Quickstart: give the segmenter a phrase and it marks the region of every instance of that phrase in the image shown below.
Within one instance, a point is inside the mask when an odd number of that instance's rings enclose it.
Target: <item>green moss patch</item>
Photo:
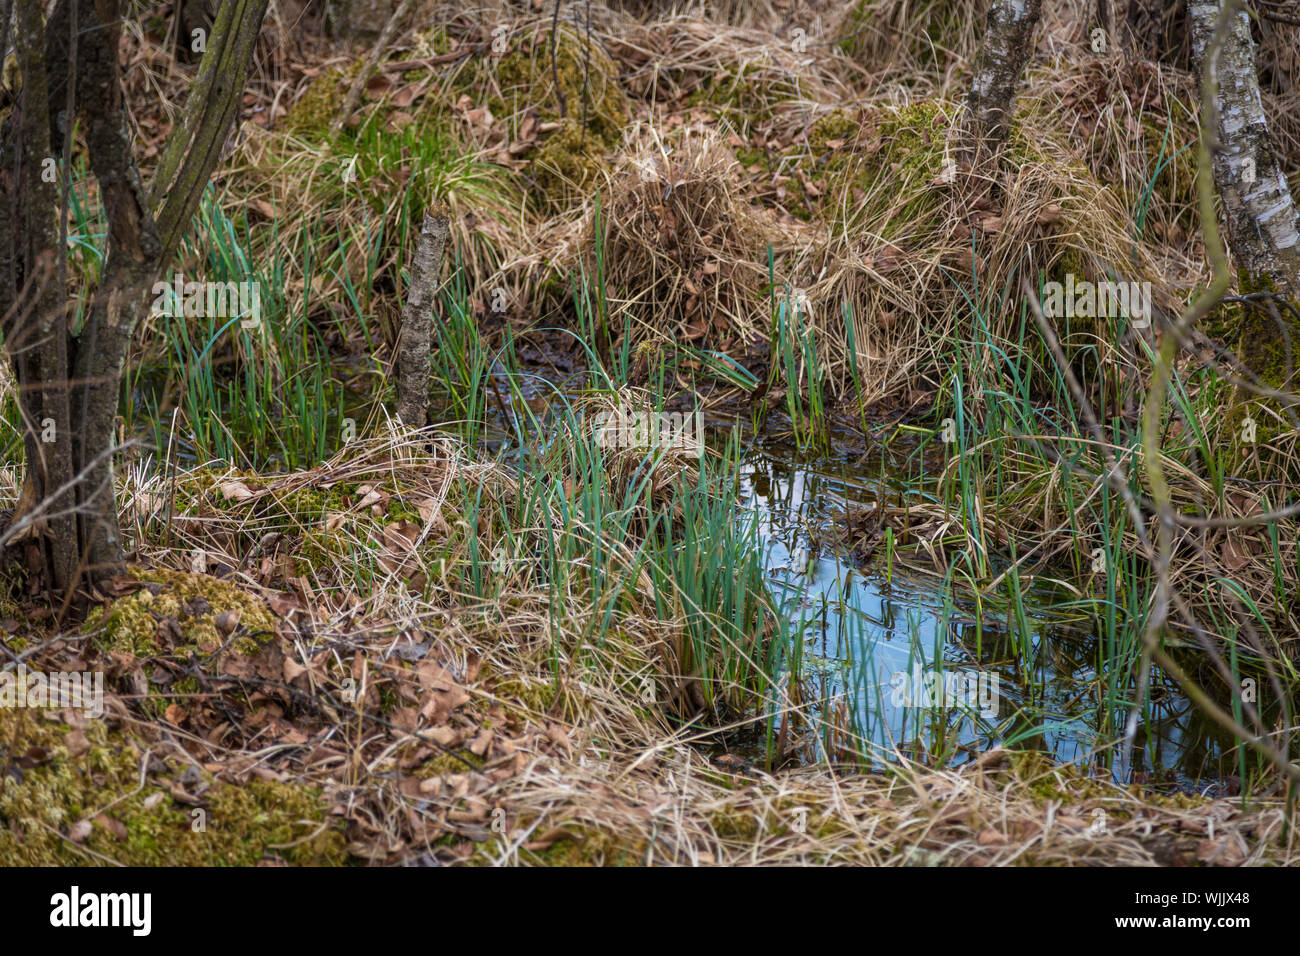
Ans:
[[[475,107],[486,107],[497,122],[508,123],[507,135],[513,142],[525,122],[539,126],[558,122],[559,127],[538,137],[533,148],[522,153],[520,158],[532,161],[538,189],[532,195],[566,206],[592,192],[609,166],[609,155],[620,145],[631,114],[629,101],[619,83],[617,66],[597,43],[562,27],[556,34],[553,62],[550,30],[540,30],[518,38],[503,57],[486,57],[457,77],[445,98],[427,97],[425,109],[443,110],[466,95]]]
[[[81,732],[23,709],[0,709],[0,860],[13,865],[246,866],[270,859],[305,865],[337,865],[346,861],[345,841],[337,823],[326,823],[325,809],[316,790],[286,783],[255,780],[238,786],[203,776],[180,785],[182,767],[169,765],[165,774],[151,776],[140,786],[143,748],[94,720]],[[175,799],[172,788],[179,790],[193,804]]]
[[[312,80],[290,110],[282,124],[282,128],[291,133],[302,135],[322,136],[326,134],[343,104],[347,86],[360,67],[359,62],[349,67],[342,67],[326,70]]]
[[[87,620],[86,631],[99,632],[94,643],[103,651],[126,651],[140,657],[148,657],[180,649],[195,648],[207,654],[217,650],[234,637],[233,648],[242,654],[254,654],[273,636],[276,617],[261,599],[232,583],[205,575],[161,569],[131,572],[145,584],[141,589],[93,612]]]
[[[956,114],[954,103],[934,98],[903,107],[869,107],[858,111],[838,110],[817,120],[809,129],[808,138],[814,160],[823,165],[828,183],[828,209],[832,225],[853,230],[865,226],[884,239],[902,239],[937,225],[944,199],[943,189],[933,184],[945,164],[945,143],[950,118]]]

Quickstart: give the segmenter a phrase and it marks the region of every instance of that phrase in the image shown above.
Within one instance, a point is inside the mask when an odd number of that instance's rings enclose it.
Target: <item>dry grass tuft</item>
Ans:
[[[738,165],[715,131],[689,127],[666,137],[648,125],[632,132],[606,189],[604,208],[604,257],[613,329],[619,329],[629,315],[635,337],[696,342],[706,340],[732,346],[757,340],[766,326],[764,298],[765,272],[761,264],[767,244],[779,239],[773,217],[746,203],[735,188]],[[596,237],[593,227],[586,242],[594,260]]]
[[[629,492],[646,494],[660,507],[671,502],[673,488],[688,487],[698,482],[701,456],[706,453],[694,417],[687,413],[676,413],[677,419],[668,418],[672,413],[657,413],[651,394],[644,390],[625,386],[613,392],[595,393],[579,401],[580,419],[587,431],[579,440],[589,442],[601,451],[601,461],[615,500],[625,500]]]
[[[988,7],[988,0],[857,0],[848,4],[835,29],[838,47],[844,51],[875,80],[883,85],[905,84],[915,90],[941,91],[953,88],[978,48]]]
[[[817,277],[807,290],[828,369],[841,390],[849,380],[844,303],[852,310],[862,396],[871,405],[942,372],[943,357],[954,341],[964,341],[981,312],[1002,333],[1010,334],[1020,318],[1021,277],[1037,286],[1040,273],[1050,278],[1067,271],[1094,281],[1112,273],[1127,281],[1151,281],[1158,306],[1170,310],[1182,294],[1161,277],[1146,246],[1134,242],[1135,227],[1121,196],[1079,164],[1072,146],[1034,111],[1020,110],[1005,161],[993,181],[975,182],[955,165],[961,105],[938,98],[903,108],[867,102],[857,106],[857,138],[836,140],[829,167],[829,235],[811,254],[804,272]]]

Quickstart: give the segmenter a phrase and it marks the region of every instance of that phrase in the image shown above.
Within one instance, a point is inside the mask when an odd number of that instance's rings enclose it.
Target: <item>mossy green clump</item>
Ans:
[[[769,833],[773,832],[760,826],[760,821],[754,814],[733,810],[721,810],[709,815],[708,820],[714,832],[720,839],[752,842],[763,832]]]
[[[1254,308],[1240,302],[1222,306],[1216,311],[1214,331],[1221,333],[1225,341],[1234,346],[1241,363],[1256,376],[1263,387],[1288,392],[1295,392],[1300,368],[1300,299],[1290,299],[1291,310],[1279,302],[1270,310],[1267,301]],[[1286,411],[1295,412],[1294,406],[1285,411],[1276,399],[1261,397],[1245,389],[1238,389],[1227,420],[1230,433],[1238,439],[1253,430],[1255,445],[1268,444],[1281,432],[1290,430]],[[1243,296],[1263,293],[1277,295],[1278,286],[1266,275],[1252,275],[1243,271],[1238,277],[1238,294]],[[1247,415],[1253,420],[1254,429],[1244,429]],[[1271,408],[1277,415],[1265,410]]]
[[[75,757],[68,747],[69,725],[48,721],[26,709],[0,709],[0,863],[7,865],[56,866],[117,863],[129,866],[248,866],[270,857],[301,865],[340,865],[348,857],[339,824],[325,825],[325,809],[316,790],[287,783],[259,781],[236,785],[205,778],[208,789],[189,783],[186,788],[206,804],[201,809],[178,803],[156,777],[139,786],[143,748],[98,721],[91,721],[83,732],[90,748],[79,746]],[[93,825],[84,834],[73,828],[86,819]]]
[[[313,79],[292,107],[282,123],[284,131],[300,135],[326,133],[343,105],[347,85],[360,67],[360,62],[347,67],[340,67],[324,71]]]
[[[1291,302],[1292,310],[1279,303],[1276,310],[1281,320],[1282,326],[1267,307],[1248,309],[1242,304],[1236,304],[1239,317],[1238,354],[1244,365],[1258,376],[1263,385],[1277,389],[1291,388],[1296,383],[1288,380],[1288,374],[1295,376],[1300,367],[1300,302]],[[1243,273],[1239,277],[1239,294],[1243,296],[1255,294],[1278,295],[1278,287],[1268,276]]]
[[[782,189],[774,199],[787,213],[806,221],[812,220],[828,194],[833,199],[826,208],[839,209],[843,207],[835,200],[844,195],[844,189],[861,188],[874,173],[860,165],[858,154],[871,140],[874,128],[870,113],[865,122],[856,110],[837,109],[820,117],[810,125],[803,137],[797,137],[788,149],[778,151],[745,145],[733,149],[737,161],[749,171],[761,173],[764,179],[771,181],[783,176]],[[854,169],[853,183],[847,182],[849,169]]]
[[[808,194],[800,177],[793,174],[796,169],[808,164],[801,162],[803,158],[757,148],[741,147],[733,150],[737,162],[752,173],[760,173],[765,180],[772,181],[778,176],[788,177],[783,186],[785,194],[778,193],[775,200],[785,211],[796,217],[806,221],[812,219],[815,202]]]
[[[759,839],[773,839],[804,831],[796,828],[801,825],[817,836],[842,834],[852,828],[827,807],[820,807],[795,795],[779,797],[764,807],[762,817],[745,807],[729,807],[709,813],[708,820],[715,834],[724,841],[738,841],[749,844]],[[802,815],[802,824],[797,823]],[[733,784],[727,789],[735,789]]]
[[[178,477],[174,498],[175,514],[190,517],[206,517],[245,503],[237,500],[228,499],[220,489],[223,484],[229,482],[240,482],[250,491],[256,493],[262,489],[265,480],[256,472],[229,469],[197,468],[186,472]]]
[[[1038,802],[1056,801],[1065,806],[1104,800],[1113,802],[1119,794],[1113,786],[1090,775],[1076,766],[1056,764],[1048,755],[1039,752],[1025,751],[1010,754],[1009,759],[1013,775],[1007,782],[1009,786],[1019,782],[1027,783],[1028,793]],[[1193,809],[1213,801],[1207,796],[1182,792],[1167,794],[1153,794],[1135,785],[1128,792],[1145,803],[1177,809]],[[1122,817],[1124,812],[1122,803],[1117,803],[1112,811]]]
[[[807,130],[807,141],[814,158],[819,158],[858,140],[863,128],[853,112],[847,109],[837,109],[818,118]]]
[[[367,509],[355,509],[355,497],[350,504],[342,503],[327,508],[301,530],[301,541],[294,555],[294,561],[299,573],[327,571],[333,575],[342,570],[363,570],[374,566],[377,554],[387,552],[393,560],[400,556],[392,554],[392,532],[384,530],[407,525],[423,526],[423,519],[418,510],[394,496],[385,503],[383,515],[377,516]],[[334,529],[327,525],[330,515],[341,516],[341,524]]]
[[[381,525],[405,522],[424,525],[418,507],[394,492],[392,482],[338,482],[327,487],[313,485],[266,493],[243,501],[226,499],[219,489],[220,480],[238,480],[256,492],[258,485],[252,478],[233,477],[224,472],[219,474],[191,473],[179,489],[176,497],[178,514],[200,518],[214,513],[227,514],[234,508],[249,517],[238,537],[226,545],[236,550],[253,549],[269,532],[279,532],[300,542],[295,553],[299,573],[327,569],[355,556],[354,536],[366,540],[365,528],[376,532]],[[389,496],[382,502],[381,514],[377,516],[368,508],[359,508],[363,483]],[[332,516],[342,516],[342,529],[327,530],[326,525]]]
[[[483,758],[464,748],[453,751],[440,753],[423,762],[412,771],[412,776],[419,779],[427,779],[448,774],[457,774],[477,771],[485,762]]]
[[[1115,791],[1102,783],[1094,780],[1073,766],[1056,764],[1047,754],[1032,751],[1018,751],[1010,754],[1008,760],[1013,774],[1006,781],[1008,785],[1018,782],[1025,782],[1030,795],[1037,801],[1058,801],[1067,805],[1090,799],[1115,796]]]
[[[947,128],[953,116],[957,115],[955,105],[938,99],[928,99],[897,108],[885,108],[877,114],[883,162],[908,162],[908,165],[922,167],[924,172],[932,176],[940,173],[943,163]]]
[[[556,82],[565,99],[565,115],[581,122],[585,118],[587,132],[612,146],[620,141],[630,113],[629,103],[619,83],[617,66],[598,44],[562,28],[556,35],[553,63],[549,34],[537,37],[500,58],[496,66],[496,76],[503,98],[496,104],[502,116],[513,114],[519,107],[532,106],[545,119],[559,119],[560,106]]]
[[[609,157],[622,140],[632,110],[619,81],[617,65],[597,43],[562,27],[556,35],[553,63],[550,30],[519,38],[503,56],[485,58],[476,68],[462,72],[447,95],[450,101],[467,94],[476,107],[485,106],[499,122],[512,118],[517,125],[530,110],[540,124],[559,122],[561,127],[540,137],[536,147],[522,157],[532,160],[539,193],[543,200],[567,204],[590,193],[609,166]],[[430,96],[425,108],[442,109],[446,106]]]
[[[518,680],[508,680],[497,683],[493,690],[494,695],[508,702],[514,702],[532,714],[545,714],[555,701],[555,688],[552,684],[539,682],[529,683]]]
[[[360,482],[338,482],[327,486],[309,485],[261,494],[266,482],[254,473],[197,470],[187,474],[178,488],[176,498],[177,514],[195,517],[229,513],[232,509],[246,511],[256,522],[256,534],[250,535],[247,544],[269,531],[295,533],[319,523],[331,514],[347,512],[358,503]],[[226,497],[220,486],[225,482],[237,482],[256,493],[256,497],[243,500]],[[418,516],[418,510],[405,504],[395,494],[386,501],[387,513],[394,516]],[[378,482],[370,482],[371,487],[383,491]]]
[[[140,590],[119,599],[108,606],[96,608],[87,619],[86,630],[93,635],[96,646],[105,651],[125,651],[142,658],[191,647],[208,654],[222,647],[230,637],[217,626],[216,617],[230,612],[239,611],[237,636],[232,646],[238,653],[255,654],[274,635],[276,617],[261,599],[242,590],[235,584],[205,575],[164,569],[136,570],[131,573],[145,584]],[[174,621],[181,634],[179,640],[169,629],[168,621]]]
[[[611,147],[605,141],[582,129],[579,121],[569,117],[562,121],[561,129],[551,134],[533,156],[539,185],[547,196],[579,195],[593,190],[599,185],[601,173],[608,168],[606,157]]]
[[[1080,249],[1073,245],[1069,245],[1062,251],[1046,274],[1045,281],[1053,281],[1065,283],[1068,275],[1074,275],[1077,281],[1082,281],[1090,275],[1091,270],[1084,252]],[[1086,319],[1078,319],[1077,322],[1086,322]]]
[[[884,239],[904,239],[937,227],[944,203],[944,191],[934,184],[944,166],[947,126],[956,112],[955,104],[939,99],[928,99],[902,107],[885,107],[873,110],[863,119],[843,110],[820,119],[809,131],[809,144],[827,151],[824,166],[828,183],[828,204],[833,226],[843,226],[856,233],[865,228]],[[833,149],[826,145],[842,138],[846,145]],[[864,121],[868,125],[866,133],[857,129]],[[854,128],[851,135],[848,121],[851,116]]]

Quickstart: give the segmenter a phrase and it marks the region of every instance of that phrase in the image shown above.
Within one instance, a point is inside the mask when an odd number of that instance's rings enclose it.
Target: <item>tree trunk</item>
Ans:
[[[75,546],[75,499],[70,488],[62,488],[73,464],[72,444],[74,435],[65,380],[67,365],[66,310],[56,267],[58,185],[42,173],[53,154],[43,24],[39,4],[21,1],[16,7],[16,48],[23,84],[10,128],[14,138],[6,137],[5,155],[14,155],[13,191],[0,223],[4,235],[17,236],[16,248],[7,263],[21,289],[16,314],[5,308],[4,342],[14,361],[27,462],[21,502],[32,504],[47,498],[41,524],[49,539],[45,559],[53,586],[63,592],[75,578],[78,557]]]
[[[397,418],[408,427],[421,428],[427,423],[431,372],[430,359],[432,316],[439,272],[449,229],[449,218],[445,211],[426,211],[410,271],[410,284],[398,335],[397,360],[398,394],[396,408]]]
[[[397,8],[399,0],[327,0],[325,7],[327,24],[333,37],[337,40],[345,42],[371,42],[376,38]]]
[[[985,38],[968,98],[968,113],[965,127],[969,146],[979,156],[989,156],[997,153],[1009,132],[1013,114],[1014,98],[1021,74],[1033,52],[1033,33],[1041,12],[1041,0],[993,0],[988,12]]]
[[[1247,13],[1239,8],[1224,24],[1209,86],[1201,95],[1211,97],[1218,119],[1210,133],[1213,181],[1221,202],[1230,251],[1237,267],[1240,293],[1274,292],[1300,302],[1300,224],[1282,164],[1271,145],[1255,65],[1255,52]],[[1241,360],[1270,388],[1288,388],[1296,365],[1295,353],[1300,347],[1300,321],[1284,309],[1246,308],[1242,318],[1238,353]],[[1192,0],[1188,5],[1194,60],[1202,77],[1208,52],[1216,48],[1215,31],[1224,5],[1218,0]]]
[[[0,546],[22,542],[39,553],[34,564],[44,570],[47,584],[80,611],[82,601],[73,597],[83,579],[93,581],[119,571],[123,555],[113,490],[112,451],[121,375],[134,329],[147,304],[149,288],[173,255],[196,210],[237,111],[268,0],[228,0],[222,5],[182,114],[162,154],[151,195],[147,195],[132,152],[118,58],[121,19],[120,0],[59,0],[46,25],[40,0],[16,0],[22,85],[18,106],[0,129],[0,155],[13,158],[13,167],[0,173],[0,314],[5,348],[17,371],[27,461],[22,497],[7,528],[0,529]],[[108,247],[97,290],[58,289],[60,248],[57,229],[58,188],[49,175],[54,157],[50,130],[67,129],[72,117],[65,116],[69,82],[108,223]],[[88,299],[82,330],[73,337],[62,302],[81,297]]]

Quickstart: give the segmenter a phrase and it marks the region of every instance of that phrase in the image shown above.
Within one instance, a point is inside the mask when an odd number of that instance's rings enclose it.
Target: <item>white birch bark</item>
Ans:
[[[1021,74],[1033,52],[1033,32],[1041,14],[1041,0],[993,0],[989,8],[985,37],[968,98],[967,132],[979,152],[996,152],[1009,133],[1015,95]]]
[[[1243,291],[1256,291],[1265,278],[1278,290],[1292,296],[1300,294],[1300,223],[1281,162],[1272,147],[1255,65],[1255,51],[1247,13],[1241,9],[1233,16],[1231,28],[1212,66],[1217,87],[1217,128],[1211,153],[1214,184],[1221,201],[1230,248],[1237,265]],[[1212,45],[1215,26],[1223,6],[1221,0],[1189,0],[1187,8],[1197,73],[1204,76],[1205,58]]]

